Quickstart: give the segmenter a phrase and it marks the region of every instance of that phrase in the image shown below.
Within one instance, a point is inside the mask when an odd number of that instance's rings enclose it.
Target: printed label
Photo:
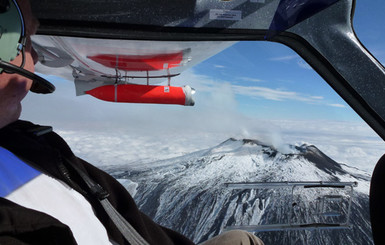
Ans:
[[[238,10],[231,10],[215,9],[211,9],[210,12],[209,18],[212,20],[241,20],[242,16],[242,11]]]

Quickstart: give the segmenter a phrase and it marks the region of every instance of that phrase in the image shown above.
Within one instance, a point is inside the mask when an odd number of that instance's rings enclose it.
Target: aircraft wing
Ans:
[[[90,94],[95,97],[109,101],[115,101],[114,91],[117,84],[120,91],[131,98],[136,95],[127,95],[137,90],[142,90],[148,95],[149,91],[157,93],[154,89],[158,89],[162,95],[165,90],[168,94],[174,91],[174,87],[170,87],[170,81],[177,85],[179,74],[186,70],[232,45],[235,42],[216,42],[204,41],[200,42],[158,41],[98,39],[72,37],[50,36],[37,35],[33,39],[33,45],[39,56],[39,61],[43,66],[38,66],[37,71],[44,71],[44,66],[53,68],[68,68],[66,74],[72,76],[76,89],[76,95]],[[168,86],[160,88],[152,85],[168,81]],[[184,88],[183,93],[192,93],[192,89]],[[179,104],[190,105],[194,102],[190,100]],[[106,99],[106,92],[111,94],[107,96],[112,98]],[[156,103],[158,101],[142,102],[145,103]],[[125,100],[115,102],[133,102]],[[178,91],[183,95],[180,89]],[[139,95],[143,98],[143,94]]]

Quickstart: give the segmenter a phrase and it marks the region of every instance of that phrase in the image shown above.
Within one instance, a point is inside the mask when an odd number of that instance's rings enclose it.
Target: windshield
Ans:
[[[64,137],[76,154],[113,175],[130,191],[143,211],[162,225],[177,230],[196,242],[200,242],[229,228],[251,226],[267,244],[282,244],[287,241],[297,244],[324,244],[347,243],[353,239],[360,244],[372,244],[369,217],[368,197],[370,176],[377,161],[385,151],[385,143],[306,62],[293,51],[281,44],[249,41],[227,43],[228,48],[172,78],[171,85],[178,86],[189,85],[196,90],[194,107],[109,103],[84,95],[77,97],[73,81],[59,77],[69,75],[57,74],[45,77],[56,84],[57,90],[54,94],[45,96],[29,94],[23,105],[23,119],[32,120],[36,123],[51,125]],[[385,35],[381,30],[384,20],[380,10],[384,8],[358,2],[355,19],[355,30],[366,47],[384,64],[385,60]],[[309,224],[319,222],[347,225],[339,230],[305,231],[284,225],[296,225]],[[312,183],[270,188],[229,187],[229,183],[245,183],[270,182],[284,183],[307,182]],[[350,183],[336,191],[330,185],[321,187],[314,191],[308,186],[320,181],[334,183],[339,182]],[[280,225],[279,231],[266,231],[268,225]],[[39,71],[45,74],[46,68],[41,66]]]

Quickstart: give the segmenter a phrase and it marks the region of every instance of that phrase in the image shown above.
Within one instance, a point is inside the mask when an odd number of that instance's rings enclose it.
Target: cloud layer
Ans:
[[[214,146],[231,137],[256,139],[270,144],[283,151],[288,144],[300,144],[304,142],[315,145],[335,160],[369,171],[373,169],[375,163],[385,151],[384,142],[363,122],[306,121],[272,120],[253,119],[238,112],[239,101],[235,100],[236,95],[275,101],[296,101],[308,103],[320,103],[335,107],[343,107],[343,105],[329,103],[320,95],[306,95],[296,92],[257,86],[244,86],[224,81],[214,80],[206,76],[196,74],[192,71],[186,71],[178,80],[191,85],[198,91],[196,95],[196,106],[192,107],[106,103],[87,96],[76,97],[72,82],[53,78],[58,91],[51,95],[43,95],[29,94],[23,103],[23,119],[31,120],[36,123],[53,125],[63,135],[78,154],[97,165],[116,164],[130,165],[171,157]]]

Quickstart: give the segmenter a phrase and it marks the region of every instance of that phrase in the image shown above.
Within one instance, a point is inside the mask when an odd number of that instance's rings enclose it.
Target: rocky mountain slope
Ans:
[[[171,159],[155,162],[141,170],[126,169],[122,167],[107,170],[130,190],[142,211],[164,226],[177,230],[198,243],[218,234],[234,226],[284,224],[309,224],[313,223],[348,224],[350,229],[312,229],[269,231],[257,232],[256,235],[263,239],[266,244],[373,244],[370,225],[368,192],[370,176],[362,171],[334,161],[323,153],[315,146],[306,144],[298,146],[288,145],[279,150],[256,140],[245,139],[237,140],[232,138],[214,147]],[[324,187],[308,188],[303,186],[276,188],[230,188],[227,183],[268,182],[300,182],[298,181],[354,182],[358,184],[351,193],[351,187],[331,188]],[[352,201],[349,210],[350,196]]]

